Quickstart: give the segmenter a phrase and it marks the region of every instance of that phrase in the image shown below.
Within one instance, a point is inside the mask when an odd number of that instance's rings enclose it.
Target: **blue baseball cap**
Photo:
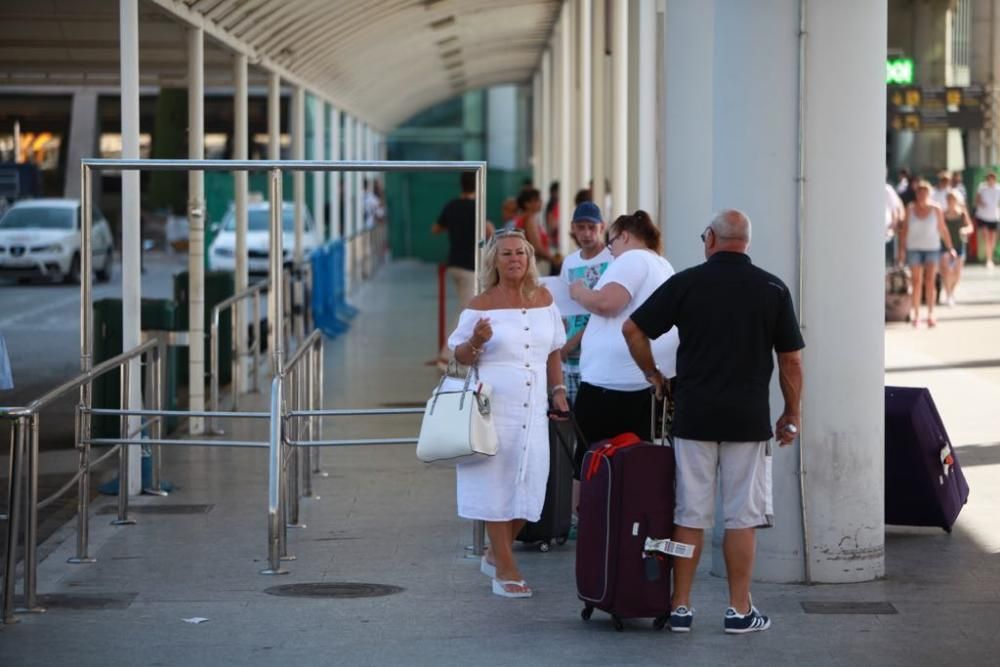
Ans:
[[[591,222],[600,225],[603,221],[601,211],[598,205],[591,201],[583,201],[575,208],[571,222]]]

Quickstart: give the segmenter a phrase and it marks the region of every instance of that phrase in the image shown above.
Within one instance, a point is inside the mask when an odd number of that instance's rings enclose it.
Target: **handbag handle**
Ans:
[[[462,394],[460,398],[459,409],[463,409],[465,396],[468,392],[473,373],[475,374],[475,379],[477,383],[480,381],[478,366],[478,356],[472,365],[468,366],[463,386]],[[445,380],[450,376],[446,371],[442,376],[433,393],[433,398],[429,412],[432,415]],[[451,367],[451,362],[449,362],[449,371]]]

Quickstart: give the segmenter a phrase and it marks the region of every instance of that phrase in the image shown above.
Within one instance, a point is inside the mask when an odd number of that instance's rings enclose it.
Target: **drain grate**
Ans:
[[[149,505],[129,505],[129,513],[146,514],[201,514],[209,512],[214,508],[213,504],[153,504]],[[117,514],[117,505],[107,505],[99,509],[98,514],[103,515]]]
[[[49,609],[92,610],[128,609],[139,593],[131,592],[129,593],[97,594],[75,593],[67,593],[41,594],[37,596],[40,605]],[[22,600],[15,599],[15,604],[23,604]]]
[[[861,602],[839,601],[802,601],[801,605],[805,613],[810,614],[862,614],[883,615],[898,614],[896,608],[889,602]]]
[[[366,583],[343,582],[341,583],[304,583],[283,585],[268,588],[263,591],[271,595],[292,597],[354,599],[386,596],[402,592],[406,589],[397,586]]]

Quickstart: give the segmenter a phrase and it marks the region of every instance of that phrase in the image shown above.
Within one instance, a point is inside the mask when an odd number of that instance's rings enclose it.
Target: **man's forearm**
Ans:
[[[784,414],[789,415],[799,415],[801,408],[801,396],[803,381],[802,361],[800,352],[787,355],[779,355],[779,383],[785,402]]]

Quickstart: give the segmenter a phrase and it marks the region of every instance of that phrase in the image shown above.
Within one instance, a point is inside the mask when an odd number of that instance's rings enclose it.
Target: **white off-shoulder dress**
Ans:
[[[490,459],[457,465],[457,493],[458,515],[464,518],[491,521],[505,521],[514,519],[539,520],[543,504],[549,467],[547,369],[547,357],[566,343],[565,331],[558,309],[552,305],[546,307],[479,310],[466,309],[461,313],[457,327],[447,341],[451,350],[469,340],[479,319],[489,317],[493,336],[484,346],[479,358],[479,378],[492,386],[493,418],[498,437],[498,454]]]

